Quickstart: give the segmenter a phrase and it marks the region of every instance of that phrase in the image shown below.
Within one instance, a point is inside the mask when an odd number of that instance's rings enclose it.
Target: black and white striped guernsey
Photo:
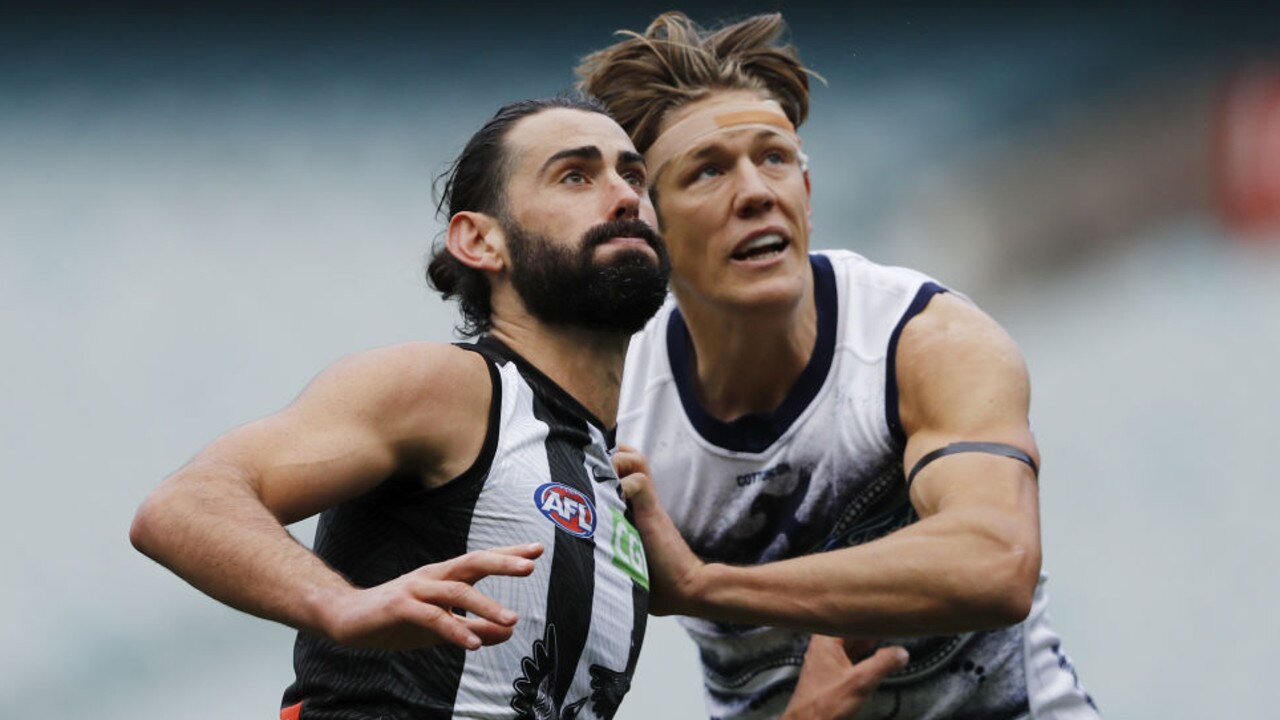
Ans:
[[[520,615],[511,640],[471,652],[449,645],[407,652],[352,649],[310,632],[300,632],[295,647],[296,682],[284,692],[283,707],[299,706],[301,720],[484,718],[611,718],[629,687],[645,631],[649,582],[641,543],[633,527],[609,458],[614,434],[572,397],[499,341],[486,337],[466,347],[485,356],[495,388],[484,446],[474,465],[449,484],[427,491],[414,476],[393,476],[370,493],[322,513],[316,535],[315,552],[358,586],[374,586],[419,567],[476,550],[539,541],[547,548],[530,577],[488,577],[475,584],[479,590]]]

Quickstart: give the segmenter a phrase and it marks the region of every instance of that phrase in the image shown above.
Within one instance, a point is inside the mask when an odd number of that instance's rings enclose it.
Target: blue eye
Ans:
[[[586,182],[586,176],[582,173],[578,171],[570,171],[561,178],[561,182],[568,184],[582,184]]]

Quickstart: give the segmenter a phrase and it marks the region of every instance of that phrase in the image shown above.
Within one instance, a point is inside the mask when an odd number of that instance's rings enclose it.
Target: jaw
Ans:
[[[800,259],[791,251],[767,258],[756,260],[730,260],[720,267],[720,272],[706,273],[697,278],[685,278],[673,273],[671,284],[681,308],[718,317],[718,322],[757,321],[769,316],[779,315],[784,317],[801,307],[811,281],[809,277],[810,269],[806,258]]]

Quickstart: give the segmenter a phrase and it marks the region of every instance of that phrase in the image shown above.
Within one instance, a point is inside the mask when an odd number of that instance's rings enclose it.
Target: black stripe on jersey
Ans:
[[[633,580],[632,593],[633,621],[630,647],[626,667],[620,671],[594,664],[589,669],[591,680],[591,691],[590,698],[591,707],[596,716],[605,720],[613,718],[630,687],[642,644],[647,621],[648,599],[648,591]]]
[[[899,320],[890,337],[886,360],[885,409],[887,423],[892,436],[899,445],[905,447],[906,435],[901,423],[898,404],[899,395],[896,374],[896,354],[900,336],[907,323],[925,309],[934,295],[947,292],[947,289],[933,282],[925,282],[921,286],[907,309]]]
[[[371,587],[393,579],[422,566],[466,554],[473,509],[487,479],[497,449],[502,401],[502,381],[493,362],[485,360],[493,390],[483,448],[471,466],[453,480],[435,489],[424,489],[419,472],[398,472],[365,495],[326,510],[320,517],[314,544],[316,554],[358,587]],[[297,680],[285,691],[282,708],[302,701],[302,720],[353,720],[357,718],[411,716],[422,720],[451,719],[465,659],[463,648],[447,644],[412,651],[394,652],[346,647],[316,633],[300,631],[295,645],[294,662]]]
[[[572,684],[580,658],[587,642],[594,601],[595,557],[595,539],[578,537],[556,530],[547,599],[546,623],[555,636],[556,657],[550,657],[553,694],[556,709],[562,707]],[[544,402],[541,393],[534,393],[533,415],[549,427],[545,444],[551,480],[568,486],[581,493],[598,509],[598,505],[593,486],[587,476],[584,447],[592,442],[586,421]],[[594,519],[596,529],[601,525],[598,510]],[[582,607],[581,598],[591,598],[589,605]]]
[[[649,590],[632,581],[633,626],[626,674],[628,678],[632,677],[637,664],[646,630],[649,601]],[[631,511],[628,507],[626,514],[628,522],[633,522]]]

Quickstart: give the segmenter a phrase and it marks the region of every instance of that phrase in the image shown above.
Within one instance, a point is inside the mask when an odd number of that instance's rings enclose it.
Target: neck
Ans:
[[[623,365],[630,338],[630,334],[608,333],[544,324],[526,314],[514,318],[502,319],[494,316],[491,334],[524,358],[579,402],[608,428],[615,426]]]
[[[799,301],[784,308],[747,312],[737,307],[718,307],[689,303],[677,296],[694,348],[695,378],[699,401],[708,413],[719,420],[728,422],[747,414],[772,412],[781,405],[812,357],[817,339],[817,312],[811,278]]]

